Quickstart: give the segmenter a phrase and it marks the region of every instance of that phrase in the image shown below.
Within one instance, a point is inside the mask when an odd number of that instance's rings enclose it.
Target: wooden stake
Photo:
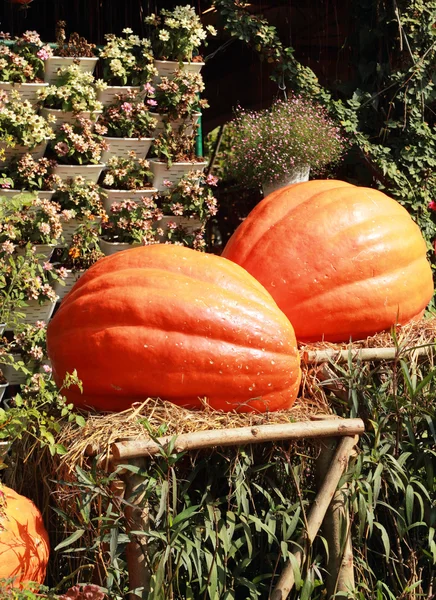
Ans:
[[[347,593],[354,589],[354,565],[350,529],[350,522],[348,508],[345,500],[346,496],[347,485],[345,484],[337,489],[327,510],[322,526],[322,534],[326,540],[328,548],[328,559],[326,580],[327,598],[332,598],[336,592]],[[321,451],[316,464],[316,480],[321,481],[333,458],[339,440],[332,438],[321,442]]]
[[[231,446],[288,439],[300,439],[339,436],[351,436],[358,435],[364,432],[364,422],[360,419],[336,419],[319,422],[312,421],[284,424],[265,425],[228,429],[202,431],[178,435],[175,446],[176,452],[219,446]],[[151,440],[140,440],[123,441],[112,444],[111,451],[113,459],[118,462],[133,458],[153,455],[158,453],[160,445],[165,446],[175,436],[166,436],[158,439],[158,443]]]
[[[150,572],[147,563],[146,550],[147,552],[147,540],[144,536],[140,538],[132,538],[126,547],[126,558],[129,577],[129,589],[132,590],[142,589],[140,595],[132,591],[129,595],[129,600],[141,600],[144,596],[144,592],[149,592],[150,578]],[[148,507],[143,502],[143,494],[140,493],[140,487],[145,482],[142,476],[129,472],[125,477],[126,482],[125,499],[129,503],[125,505],[125,514],[128,531],[147,531],[149,527]],[[146,467],[144,459],[132,459],[129,464],[142,468]]]
[[[363,348],[359,349],[351,349],[341,350],[329,349],[313,351],[303,351],[302,356],[302,362],[309,364],[326,362],[339,363],[347,362],[350,356],[354,360],[358,359],[362,361],[374,361],[393,360],[403,354],[404,350],[399,351],[397,348]],[[417,356],[422,356],[428,354],[428,347],[412,349]]]
[[[303,564],[308,549],[312,544],[314,539],[317,534],[335,492],[340,479],[346,467],[351,452],[355,445],[357,440],[355,436],[347,436],[342,438],[338,446],[333,460],[325,475],[323,483],[315,499],[309,514],[307,524],[307,530],[304,535],[303,539],[299,541],[299,546],[293,554],[299,566]],[[294,571],[290,560],[285,567],[280,577],[278,582],[271,595],[270,600],[285,600],[295,583]],[[338,421],[334,420],[325,423],[335,423]]]

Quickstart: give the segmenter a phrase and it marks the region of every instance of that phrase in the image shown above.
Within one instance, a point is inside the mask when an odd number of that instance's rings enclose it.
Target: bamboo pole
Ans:
[[[353,552],[351,540],[350,521],[346,497],[347,483],[337,489],[327,510],[322,526],[322,533],[327,542],[328,550],[328,557],[326,581],[327,599],[333,598],[336,592],[348,593],[354,589],[354,567]],[[330,438],[321,442],[321,451],[316,464],[316,477],[318,481],[322,482],[324,475],[332,460],[338,443],[338,439]]]
[[[138,538],[132,537],[126,547],[126,554],[127,568],[129,576],[129,600],[140,600],[144,597],[144,593],[149,591],[150,581],[150,573],[147,561],[147,542],[145,537]],[[149,519],[148,508],[143,501],[143,494],[141,494],[140,489],[144,481],[142,476],[129,472],[123,476],[126,482],[125,495],[126,502],[125,507],[125,514],[128,531],[147,531],[149,528]],[[145,459],[131,459],[130,464],[141,468],[145,467]]]
[[[176,452],[219,446],[230,446],[281,440],[358,435],[364,432],[364,422],[360,419],[334,419],[323,421],[312,421],[284,424],[263,425],[228,429],[201,431],[178,435],[176,439],[175,448]],[[169,443],[175,436],[164,436],[156,441],[150,440],[139,440],[122,441],[112,444],[111,453],[114,460],[118,462],[136,457],[150,456],[158,453],[160,447]]]
[[[314,539],[317,534],[332,499],[335,493],[340,479],[346,467],[350,455],[356,443],[356,436],[347,436],[342,438],[338,446],[333,460],[325,475],[323,483],[316,497],[309,514],[307,522],[307,529],[294,554],[297,564],[301,567],[307,553],[307,549],[312,544]],[[280,577],[278,582],[271,595],[269,600],[285,600],[295,583],[294,571],[290,560],[285,567]],[[334,423],[337,421],[326,421]]]
[[[311,351],[303,351],[302,356],[302,362],[310,364],[325,362],[342,363],[347,362],[350,356],[354,360],[358,359],[362,361],[374,361],[393,360],[401,355],[405,350],[400,351],[396,348],[372,348],[348,349],[342,350],[330,349]],[[428,347],[422,347],[413,349],[417,356],[425,356],[428,352]]]

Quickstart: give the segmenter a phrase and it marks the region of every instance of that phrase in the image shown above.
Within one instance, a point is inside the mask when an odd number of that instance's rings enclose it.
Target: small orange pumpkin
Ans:
[[[14,579],[11,587],[20,588],[26,582],[30,581],[43,584],[45,578],[49,555],[49,540],[40,512],[30,500],[4,485],[0,487],[0,579]]]
[[[433,293],[433,282],[431,269],[426,257],[426,245],[418,227],[400,204],[379,191],[332,180],[316,180],[285,187],[271,194],[257,205],[235,232],[224,249],[223,256],[242,266],[264,285],[293,324],[297,339],[303,341],[345,341],[360,339],[391,327],[397,323],[403,324],[421,315]]]
[[[132,249],[101,259],[81,277],[64,300],[48,327],[47,344],[56,382],[60,385],[66,373],[75,369],[83,384],[83,396],[75,386],[65,390],[66,397],[77,406],[93,407],[99,410],[117,411],[129,408],[132,402],[158,397],[191,408],[202,407],[200,399],[207,398],[210,406],[216,409],[246,411],[273,411],[290,407],[296,398],[300,380],[299,358],[293,328],[267,291],[241,267],[220,257],[173,245],[152,245]]]

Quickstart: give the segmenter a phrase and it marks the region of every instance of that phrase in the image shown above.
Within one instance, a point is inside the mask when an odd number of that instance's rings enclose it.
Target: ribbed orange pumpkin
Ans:
[[[64,300],[48,327],[48,351],[57,383],[61,383],[65,373],[76,369],[85,389],[82,395],[73,387],[64,392],[75,405],[111,411],[125,410],[133,402],[156,396],[192,408],[201,406],[200,398],[207,398],[212,407],[223,410],[254,411],[278,410],[290,407],[297,395],[300,378],[299,358],[293,328],[266,290],[241,267],[220,257],[172,245],[154,245],[127,250],[102,259],[84,274]]]
[[[14,578],[12,586],[16,588],[21,587],[28,581],[40,583],[44,582],[49,555],[49,546],[48,535],[45,529],[40,512],[30,500],[5,486],[0,486],[0,579]]]
[[[421,314],[434,293],[431,269],[426,257],[426,246],[418,227],[400,204],[379,191],[332,180],[316,180],[289,186],[271,194],[257,205],[235,232],[223,252],[223,256],[241,265],[265,286],[292,323],[298,340],[303,341],[344,341],[360,339],[389,328],[396,323],[404,324]]]

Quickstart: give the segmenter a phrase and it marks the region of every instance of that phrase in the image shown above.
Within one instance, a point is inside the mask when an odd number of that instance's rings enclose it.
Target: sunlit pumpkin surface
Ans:
[[[27,498],[18,494],[13,490],[5,486],[1,486],[0,493],[5,495],[0,498],[0,579],[15,578],[11,587],[22,587],[25,582],[30,581],[40,583],[44,582],[49,555],[49,546],[48,535],[45,529],[41,515],[35,505]]]
[[[91,407],[101,410],[125,410],[133,402],[158,397],[191,408],[201,407],[201,398],[206,398],[212,407],[223,410],[254,411],[278,410],[290,407],[296,398],[300,379],[299,359],[293,328],[267,291],[241,267],[220,257],[172,245],[153,245],[124,251],[100,260],[82,276],[64,300],[48,328],[48,349],[56,382],[60,384],[66,372],[76,370],[83,383],[84,394],[75,387],[65,391],[68,398],[78,406]]]
[[[433,282],[431,269],[426,257],[426,245],[418,227],[400,204],[379,191],[332,180],[316,180],[289,186],[273,193],[259,203],[234,233],[222,255],[242,266],[263,284],[292,323],[298,340],[303,341],[345,341],[361,339],[391,327],[396,323],[404,324],[421,315],[433,293]]]

